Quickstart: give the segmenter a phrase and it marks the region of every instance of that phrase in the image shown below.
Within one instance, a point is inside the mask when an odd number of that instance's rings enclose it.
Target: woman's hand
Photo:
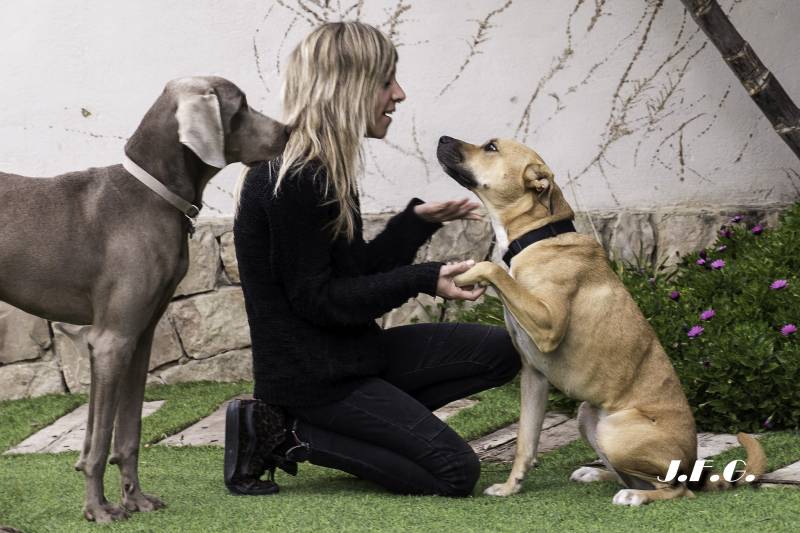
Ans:
[[[427,222],[443,222],[460,219],[475,220],[480,220],[483,218],[478,214],[473,211],[481,206],[475,202],[470,202],[468,198],[460,200],[453,200],[445,202],[436,202],[419,204],[414,207],[415,214]]]
[[[455,285],[454,278],[470,269],[476,263],[472,260],[468,260],[462,262],[445,264],[441,267],[437,284],[436,295],[449,300],[468,300],[473,301],[480,297],[485,291],[485,287],[481,287],[475,288],[471,286],[459,287]]]

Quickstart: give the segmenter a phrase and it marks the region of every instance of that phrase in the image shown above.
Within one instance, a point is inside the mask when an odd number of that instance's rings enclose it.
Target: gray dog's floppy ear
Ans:
[[[221,169],[227,165],[224,153],[224,132],[222,122],[220,106],[217,97],[213,92],[208,94],[185,94],[179,96],[177,110],[175,115],[178,122],[178,129],[179,141],[190,149],[206,164]]]
[[[551,197],[554,175],[550,169],[543,163],[531,163],[525,169],[523,177],[526,187],[534,191],[537,199],[551,214],[552,212]]]

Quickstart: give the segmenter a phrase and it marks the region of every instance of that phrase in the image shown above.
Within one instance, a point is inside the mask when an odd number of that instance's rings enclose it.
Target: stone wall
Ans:
[[[193,238],[189,240],[191,261],[189,271],[178,287],[174,298],[157,327],[149,370],[148,383],[172,383],[207,379],[225,381],[251,379],[250,339],[233,245],[232,220],[228,218],[202,220]],[[48,322],[0,302],[0,400],[42,395],[47,393],[84,392],[88,389],[90,373],[87,326]],[[646,212],[630,211],[579,213],[576,220],[578,231],[596,235],[613,257],[632,262],[638,259],[653,263],[675,263],[677,254],[699,249],[713,242],[719,229],[732,215],[742,213],[773,226],[783,205],[765,208],[669,209]],[[497,258],[493,250],[491,230],[487,221],[460,221],[447,224],[419,252],[417,261]],[[423,295],[380,318],[379,323],[385,328],[416,321],[437,321],[450,315],[453,310],[446,302]],[[378,233],[390,214],[365,215],[365,236],[368,240]]]

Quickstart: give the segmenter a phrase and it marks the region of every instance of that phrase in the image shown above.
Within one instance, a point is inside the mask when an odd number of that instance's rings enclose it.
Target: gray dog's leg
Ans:
[[[138,456],[141,431],[141,415],[147,374],[156,320],[148,328],[141,336],[134,352],[126,378],[121,384],[121,396],[116,417],[114,436],[114,448],[110,463],[118,465],[121,473],[122,495],[122,505],[129,511],[152,511],[166,506],[159,498],[142,493],[138,476]]]
[[[95,388],[95,380],[91,379],[88,403],[88,417],[83,444],[78,462],[74,466],[75,470],[79,471],[83,471],[85,467],[87,457],[91,448],[92,431],[94,416],[94,400],[96,395]],[[91,376],[94,376],[93,357],[90,357],[90,372]]]
[[[114,417],[118,407],[119,389],[123,371],[128,368],[136,343],[136,336],[96,326],[91,329],[89,337],[91,349],[92,369],[92,377],[91,428],[86,428],[91,434],[88,450],[85,454],[83,468],[86,481],[86,498],[84,508],[84,516],[89,520],[100,522],[108,522],[127,517],[127,512],[120,506],[110,503],[105,499],[103,477],[111,441]]]

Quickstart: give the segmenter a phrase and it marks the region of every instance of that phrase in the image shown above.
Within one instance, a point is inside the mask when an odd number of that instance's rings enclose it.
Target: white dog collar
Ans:
[[[125,154],[123,154],[123,167],[132,175],[149,188],[186,215],[186,216],[194,226],[194,219],[199,213],[200,209],[196,206],[170,191],[165,185],[142,168]]]

